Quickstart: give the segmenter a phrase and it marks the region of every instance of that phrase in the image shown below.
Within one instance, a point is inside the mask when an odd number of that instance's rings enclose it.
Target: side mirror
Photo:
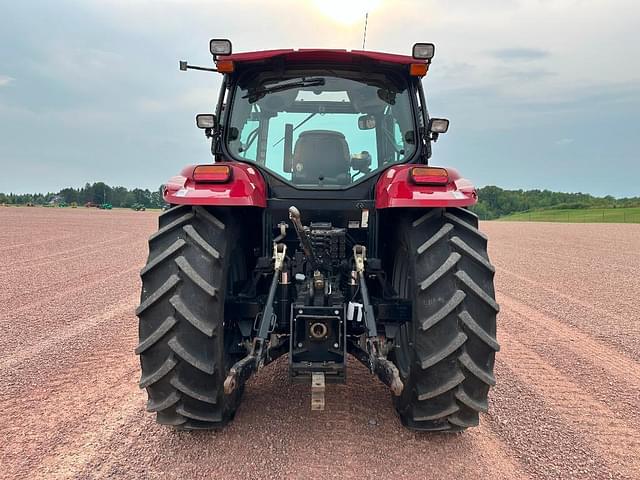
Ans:
[[[376,121],[375,116],[371,114],[367,114],[367,115],[360,116],[358,119],[358,128],[361,130],[368,130],[372,129],[376,127]]]
[[[214,114],[197,114],[196,117],[196,124],[198,128],[203,129],[212,129],[216,127],[216,118]]]
[[[238,139],[239,137],[239,131],[237,127],[230,127],[227,132],[227,139],[230,141],[234,141]]]
[[[448,119],[438,118],[431,118],[429,122],[429,132],[439,134],[448,132],[449,124],[450,123]]]
[[[361,153],[353,154],[351,158],[351,168],[359,172],[364,173],[369,173],[372,160],[371,156],[368,151],[362,151]]]
[[[406,132],[404,137],[404,141],[408,144],[414,145],[415,143],[415,132],[412,130]]]

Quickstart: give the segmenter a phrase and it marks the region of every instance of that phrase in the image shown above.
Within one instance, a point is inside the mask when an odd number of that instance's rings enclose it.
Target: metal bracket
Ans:
[[[273,255],[274,263],[274,269],[276,275],[283,270],[283,267],[286,255],[286,251],[287,249],[286,244],[282,243],[274,243],[273,249],[274,251]]]
[[[308,234],[301,221],[301,215],[299,210],[294,206],[289,207],[289,217],[293,224],[305,255],[312,266],[313,270],[319,270],[319,264],[314,252],[313,246]]]
[[[325,376],[324,372],[312,372],[311,383],[311,410],[317,410],[322,411],[325,407]]]
[[[367,335],[369,338],[373,338],[377,337],[377,333],[375,315],[374,309],[369,297],[368,290],[366,282],[365,273],[366,247],[362,245],[354,245],[353,250],[355,269],[360,288],[361,295],[364,308],[364,315],[365,325],[367,329]]]
[[[361,245],[355,245],[353,248],[356,272],[359,274],[364,274],[365,267],[366,253],[366,247]]]
[[[366,366],[371,369],[372,373],[376,374],[381,381],[390,388],[395,396],[400,396],[404,388],[398,368],[389,360],[381,355],[378,341],[369,339],[367,343],[368,352],[360,345],[350,340],[347,344],[348,351],[359,361]]]
[[[234,364],[224,382],[224,391],[226,395],[230,395],[236,388],[239,384],[243,384],[255,370],[257,359],[253,352]]]

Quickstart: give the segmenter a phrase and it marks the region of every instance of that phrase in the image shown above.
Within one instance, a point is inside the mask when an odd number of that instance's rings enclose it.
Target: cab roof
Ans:
[[[411,56],[379,52],[360,50],[354,50],[350,51],[342,49],[279,49],[277,50],[269,50],[237,53],[224,56],[218,56],[216,60],[229,60],[235,63],[266,62],[273,60],[280,59],[292,62],[320,62],[343,63],[348,64],[355,63],[361,60],[370,60],[387,63],[401,65],[406,65],[420,63],[426,63],[425,61],[416,59]]]

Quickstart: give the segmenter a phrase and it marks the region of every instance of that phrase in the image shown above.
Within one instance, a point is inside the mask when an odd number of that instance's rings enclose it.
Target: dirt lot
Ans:
[[[0,478],[416,478],[551,478],[640,478],[640,225],[489,223],[482,227],[490,235],[492,259],[497,268],[498,299],[502,307],[499,322],[498,386],[492,392],[490,413],[482,417],[480,427],[459,435],[415,434],[404,430],[395,416],[388,391],[356,363],[350,363],[349,385],[328,387],[326,412],[309,411],[309,386],[288,384],[285,361],[266,369],[248,385],[244,401],[232,426],[219,433],[181,433],[155,424],[152,415],[144,412],[146,394],[138,389],[137,329],[134,311],[140,293],[138,272],[146,259],[146,238],[155,228],[157,214],[147,212],[0,207]]]

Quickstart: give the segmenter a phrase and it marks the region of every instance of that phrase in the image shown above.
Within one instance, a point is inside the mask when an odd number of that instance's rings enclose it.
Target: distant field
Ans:
[[[550,210],[539,210],[514,214],[503,217],[498,220],[503,221],[529,221],[552,222],[585,223],[640,223],[640,207],[635,207],[631,208],[616,208],[572,209]]]

